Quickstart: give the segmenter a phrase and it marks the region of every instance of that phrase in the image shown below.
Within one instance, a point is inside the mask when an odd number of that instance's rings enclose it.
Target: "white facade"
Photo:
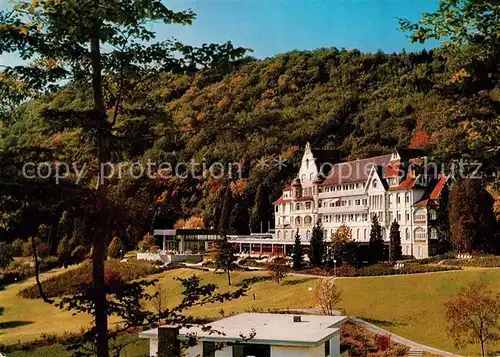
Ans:
[[[237,348],[252,348],[252,346],[260,346],[266,350],[265,356],[274,357],[340,357],[340,328],[343,322],[347,321],[347,317],[339,316],[290,315],[282,314],[260,314],[247,313],[229,317],[210,324],[211,330],[202,329],[201,327],[181,328],[177,336],[177,340],[182,341],[189,335],[196,335],[198,344],[181,352],[184,357],[199,357],[203,356],[220,357],[239,357]],[[150,356],[157,356],[159,340],[158,329],[154,329],[138,334],[142,338],[150,339]],[[218,346],[215,352],[204,350],[209,343],[214,343]]]
[[[320,221],[324,230],[325,240],[329,241],[336,230],[343,224],[352,229],[353,239],[359,243],[369,243],[372,216],[377,214],[385,241],[389,240],[390,224],[395,220],[399,222],[403,255],[424,258],[435,253],[437,242],[437,230],[433,225],[437,215],[436,208],[441,190],[448,182],[449,176],[439,174],[431,175],[426,168],[426,158],[416,151],[408,150],[394,150],[392,154],[365,159],[335,164],[322,162],[319,168],[313,150],[307,144],[298,177],[283,191],[283,195],[275,202],[275,239],[279,241],[293,241],[297,229],[302,240],[309,240],[314,225]]]

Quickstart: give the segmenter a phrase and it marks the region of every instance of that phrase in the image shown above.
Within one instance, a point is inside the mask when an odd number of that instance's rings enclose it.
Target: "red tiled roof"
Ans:
[[[276,204],[280,204],[284,202],[285,201],[283,195],[282,194],[279,199],[273,202],[274,206]]]
[[[450,176],[448,176],[444,174],[440,174],[438,177],[438,181],[434,187],[430,194],[430,199],[434,200],[438,198],[449,177]]]
[[[387,165],[385,169],[385,177],[396,177],[399,175],[399,171],[401,164],[400,160],[396,160],[398,161],[390,161]]]
[[[439,174],[438,179],[435,181],[433,186],[428,187],[427,191],[424,194],[421,200],[416,203],[415,206],[420,207],[430,206],[434,207],[438,205],[436,201],[439,197],[439,196],[449,177],[448,175],[443,174]]]
[[[289,186],[282,191],[292,191],[292,186],[291,185]]]
[[[392,187],[389,189],[390,191],[405,190],[413,188],[414,182],[415,184],[415,178],[411,176],[413,175],[408,174],[405,178],[398,186],[394,187]]]
[[[363,182],[367,180],[373,166],[380,166],[384,168],[390,160],[391,154],[359,160],[358,160],[341,163],[334,165],[329,175],[322,184],[322,186],[336,185],[337,184],[359,182]]]

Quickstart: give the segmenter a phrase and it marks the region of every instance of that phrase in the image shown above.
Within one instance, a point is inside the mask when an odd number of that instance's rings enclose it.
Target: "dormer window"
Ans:
[[[372,184],[372,187],[375,188],[377,187],[377,182],[375,179]]]

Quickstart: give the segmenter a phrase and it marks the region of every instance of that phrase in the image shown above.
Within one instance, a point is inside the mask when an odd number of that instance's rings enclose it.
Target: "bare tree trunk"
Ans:
[[[31,239],[34,261],[35,273],[36,283],[38,287],[40,295],[44,302],[51,304],[55,301],[50,299],[45,295],[45,293],[43,292],[43,288],[41,283],[39,273],[40,275],[39,263],[36,248],[35,236],[32,236]]]
[[[108,169],[105,164],[109,158],[109,126],[107,118],[102,87],[102,68],[100,48],[100,22],[96,20],[94,36],[91,40],[90,50],[92,69],[92,84],[95,114],[98,118],[99,127],[96,128],[97,135],[99,174],[97,204],[99,218],[99,226],[93,238],[92,270],[93,288],[93,294],[95,301],[95,310],[94,314],[96,338],[96,351],[98,357],[109,357],[107,306],[105,287],[105,270],[104,266],[105,258],[105,244],[107,236],[108,217],[107,192]],[[98,8],[99,0],[94,2]]]
[[[231,278],[230,271],[228,268],[227,273],[228,281],[228,285],[231,286]]]
[[[481,338],[480,342],[481,346],[481,353],[482,357],[485,357],[485,355],[484,342]]]

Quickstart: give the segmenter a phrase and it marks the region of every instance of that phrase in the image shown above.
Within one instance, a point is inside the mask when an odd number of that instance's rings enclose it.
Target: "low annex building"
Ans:
[[[420,259],[437,253],[438,232],[437,228],[438,204],[443,188],[450,183],[450,176],[440,173],[437,167],[428,164],[426,158],[421,150],[405,149],[395,149],[392,154],[334,164],[328,161],[328,151],[314,150],[307,143],[298,175],[283,191],[282,196],[274,202],[275,212],[275,242],[293,242],[297,229],[303,241],[308,242],[315,224],[320,220],[326,241],[330,241],[334,232],[344,223],[352,229],[353,239],[359,243],[369,243],[372,217],[377,214],[384,240],[388,241],[390,225],[393,221],[399,222],[403,254]]]
[[[244,313],[226,318],[209,324],[210,328],[198,326],[190,327],[163,327],[142,332],[138,336],[150,340],[150,356],[167,357],[165,356],[182,355],[188,357],[244,357],[248,356],[269,357],[337,357],[347,355],[347,351],[341,354],[340,345],[340,326],[349,319],[344,316],[328,316]],[[181,344],[188,339],[195,342],[181,352]]]

